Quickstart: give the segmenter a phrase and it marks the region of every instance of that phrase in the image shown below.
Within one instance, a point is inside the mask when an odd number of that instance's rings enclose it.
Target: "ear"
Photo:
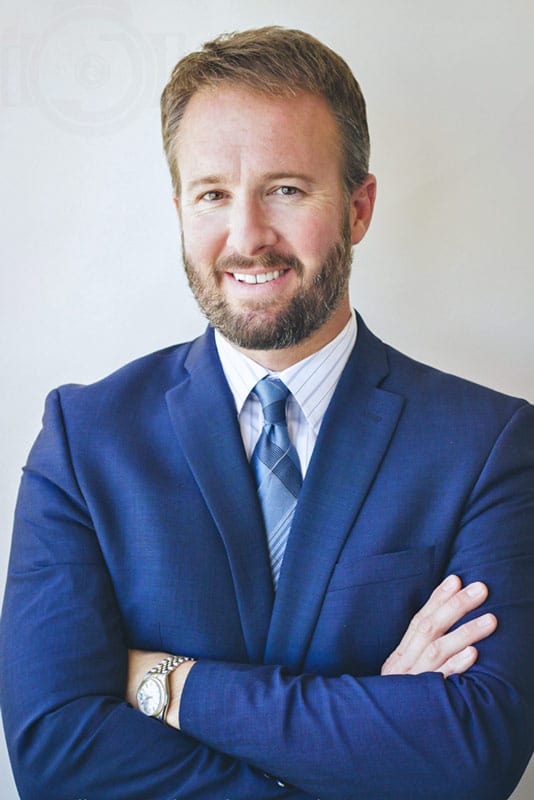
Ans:
[[[174,194],[173,199],[173,203],[176,209],[179,219],[181,219],[181,215],[180,198]]]
[[[374,175],[369,174],[363,182],[353,192],[350,199],[350,217],[351,241],[353,245],[358,244],[363,238],[370,224],[373,212],[376,195],[377,182]]]

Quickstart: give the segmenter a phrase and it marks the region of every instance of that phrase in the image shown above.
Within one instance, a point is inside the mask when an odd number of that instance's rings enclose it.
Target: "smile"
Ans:
[[[276,270],[271,272],[255,274],[247,273],[233,273],[233,276],[237,281],[249,284],[263,284],[274,280],[284,274],[288,270]]]

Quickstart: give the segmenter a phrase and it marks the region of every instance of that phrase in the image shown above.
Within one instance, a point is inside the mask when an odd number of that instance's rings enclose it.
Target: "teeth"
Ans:
[[[234,278],[239,281],[249,284],[257,284],[269,282],[279,277],[286,270],[277,270],[267,273],[257,274],[243,273],[245,274],[234,273]]]

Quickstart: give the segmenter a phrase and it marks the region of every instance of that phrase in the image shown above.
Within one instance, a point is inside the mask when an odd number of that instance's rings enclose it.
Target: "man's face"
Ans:
[[[196,92],[188,104],[177,137],[177,159],[182,191],[176,202],[181,219],[184,261],[191,287],[203,312],[221,333],[240,347],[251,350],[271,350],[295,345],[328,326],[334,337],[348,319],[348,284],[352,244],[361,238],[367,226],[358,225],[361,209],[353,197],[350,202],[343,198],[341,175],[341,148],[335,120],[324,98],[303,92],[293,97],[271,97],[238,87]]]

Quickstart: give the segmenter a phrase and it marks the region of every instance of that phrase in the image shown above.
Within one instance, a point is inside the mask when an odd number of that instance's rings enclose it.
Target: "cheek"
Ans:
[[[210,263],[217,258],[224,244],[225,235],[224,228],[219,221],[207,215],[204,217],[196,217],[182,220],[182,233],[185,250],[189,258],[195,262],[202,263]]]
[[[294,230],[292,234],[287,234],[288,241],[297,256],[304,262],[312,262],[316,261],[320,262],[334,244],[338,241],[340,234],[339,226],[326,223],[324,219],[319,217],[311,223]]]

